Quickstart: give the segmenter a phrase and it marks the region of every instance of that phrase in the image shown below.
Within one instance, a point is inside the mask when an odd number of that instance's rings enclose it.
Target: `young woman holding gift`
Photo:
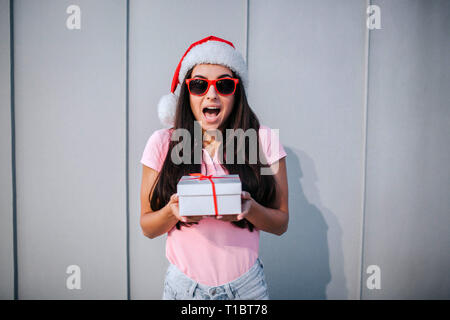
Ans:
[[[141,227],[145,236],[154,238],[167,233],[166,254],[170,264],[166,274],[163,299],[269,299],[262,261],[258,256],[260,230],[281,236],[288,228],[288,188],[285,158],[286,154],[279,141],[272,141],[269,127],[261,125],[247,102],[248,76],[245,61],[230,41],[211,36],[194,43],[190,46],[180,61],[174,75],[170,94],[160,100],[158,111],[161,121],[171,128],[156,130],[148,140],[141,159],[143,170],[141,190]],[[242,185],[242,212],[237,215],[180,217],[176,187],[181,177],[192,173],[211,175],[239,174]],[[194,160],[195,141],[192,145],[192,163],[174,164],[171,158],[172,150],[179,142],[171,140],[171,134],[176,129],[184,128],[194,137],[194,121],[200,121],[203,131],[216,129],[223,133],[223,159],[219,159],[217,150],[221,143],[212,136],[205,136],[202,142],[202,164],[196,164]],[[226,129],[254,129],[258,134],[258,148],[262,148],[262,159],[259,152],[256,165],[249,161],[249,147],[235,142],[234,149],[227,150]],[[239,147],[245,147],[245,164],[230,164],[225,161],[227,152],[236,155]],[[261,169],[272,169],[273,175],[261,174]],[[178,97],[174,94],[178,83],[182,86]]]

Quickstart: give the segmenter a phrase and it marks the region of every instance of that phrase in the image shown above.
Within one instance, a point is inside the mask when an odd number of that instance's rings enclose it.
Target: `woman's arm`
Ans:
[[[255,201],[248,192],[243,191],[241,197],[244,201],[242,205],[243,212],[238,215],[220,215],[216,218],[225,221],[238,221],[245,218],[253,224],[257,228],[264,231],[278,235],[281,235],[287,231],[289,217],[288,202],[288,186],[285,157],[280,160],[272,164],[270,168],[274,174],[277,191],[275,206],[278,209],[267,208]]]
[[[170,230],[176,224],[178,220],[172,213],[169,206],[165,206],[161,209],[157,211],[152,211],[150,207],[149,197],[153,183],[157,180],[158,172],[150,167],[143,165],[141,189],[141,211],[140,224],[144,235],[152,239]]]
[[[149,199],[152,199],[149,196],[152,191],[152,187],[158,176],[158,172],[150,167],[143,165],[143,169],[141,189],[141,211],[140,224],[144,235],[152,239],[164,234],[172,229],[176,224],[180,220],[187,222],[198,222],[203,217],[195,217],[183,218],[179,216],[178,205],[178,198],[176,194],[172,195],[169,202],[162,208],[156,211],[151,210]]]
[[[261,205],[252,199],[248,213],[245,218],[253,224],[257,228],[264,231],[278,235],[281,235],[287,231],[289,218],[288,199],[288,186],[286,164],[285,158],[281,158],[277,163],[271,165],[272,171],[277,173],[274,176],[277,186],[276,207],[279,209],[273,209],[265,207]]]

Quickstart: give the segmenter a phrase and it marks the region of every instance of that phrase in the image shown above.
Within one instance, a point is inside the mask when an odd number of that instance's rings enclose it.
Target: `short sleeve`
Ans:
[[[161,129],[154,132],[148,139],[141,158],[140,162],[145,165],[159,172],[160,172],[166,157],[170,140],[170,134],[169,129]]]
[[[280,141],[279,136],[279,130],[273,129],[263,125],[260,125],[259,134],[260,138],[261,146],[266,157],[267,162],[270,166],[277,161],[278,161],[287,155],[283,146]]]

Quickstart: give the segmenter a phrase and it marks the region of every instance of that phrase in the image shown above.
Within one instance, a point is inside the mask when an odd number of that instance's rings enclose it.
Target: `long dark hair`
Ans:
[[[231,113],[219,129],[222,133],[223,141],[223,159],[226,159],[227,146],[234,141],[233,164],[220,160],[222,167],[230,174],[238,174],[242,184],[242,190],[249,192],[253,199],[265,207],[274,208],[276,196],[275,180],[272,175],[260,175],[261,168],[268,167],[264,159],[263,164],[260,158],[264,153],[259,151],[260,146],[259,133],[260,124],[257,117],[248,104],[244,88],[241,80],[237,74],[233,72],[233,76],[240,80],[236,89],[234,103]],[[203,142],[195,140],[194,125],[195,117],[191,110],[189,93],[186,83],[182,80],[179,98],[177,104],[173,129],[185,129],[189,131],[191,139],[191,163],[174,164],[171,159],[172,150],[180,141],[170,141],[167,154],[161,170],[152,188],[153,193],[149,203],[153,211],[159,210],[167,204],[172,194],[176,193],[176,187],[180,178],[191,173],[201,172],[201,164],[194,164],[194,148]],[[249,129],[255,129],[258,138],[257,163],[249,163],[249,139],[238,139],[234,136],[226,137],[226,129],[241,129],[245,132]],[[233,225],[253,231],[254,227],[250,221],[245,219],[238,221],[231,221]],[[241,148],[245,148],[245,164],[237,164],[236,158],[237,152]],[[176,225],[177,230],[183,226],[193,224],[178,221]],[[193,68],[187,72],[185,80],[191,77]]]

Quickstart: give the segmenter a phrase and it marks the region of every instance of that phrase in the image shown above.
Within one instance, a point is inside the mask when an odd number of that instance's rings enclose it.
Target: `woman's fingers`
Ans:
[[[197,222],[201,220],[202,220],[203,216],[192,216],[187,219],[190,220],[190,222]]]
[[[178,196],[176,193],[172,195],[171,196],[169,200],[169,202],[178,202]]]
[[[241,199],[249,199],[251,198],[250,193],[246,191],[242,191],[241,194]]]
[[[198,221],[202,220],[203,216],[181,216],[180,219],[182,222],[200,222]]]
[[[237,216],[239,215],[235,214],[233,215],[220,215],[215,218],[218,219],[222,221],[235,221],[237,220]]]

